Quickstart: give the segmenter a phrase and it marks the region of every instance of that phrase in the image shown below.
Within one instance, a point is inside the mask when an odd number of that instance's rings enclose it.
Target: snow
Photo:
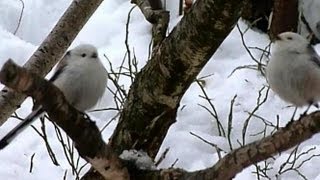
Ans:
[[[267,85],[265,78],[259,71],[246,68],[235,71],[230,77],[231,72],[237,67],[247,65],[258,65],[251,58],[242,43],[238,29],[235,27],[199,75],[198,78],[204,77],[204,88],[217,112],[218,118],[227,134],[231,100],[236,96],[233,107],[233,118],[230,139],[233,149],[240,147],[239,142],[243,144],[242,131],[247,118],[256,106],[260,90]],[[220,159],[215,148],[190,133],[197,135],[222,149],[221,156],[230,151],[228,138],[220,136],[216,121],[209,112],[199,105],[203,105],[211,110],[208,101],[202,98],[203,94],[198,84],[194,82],[190,87],[183,98],[179,109],[176,123],[171,126],[158,154],[156,161],[168,147],[169,150],[165,158],[157,168],[178,167],[191,171],[199,170],[212,166]],[[49,32],[71,2],[67,0],[41,0],[31,0],[25,1],[25,7],[20,26],[16,34],[13,34],[17,26],[21,8],[21,2],[17,0],[0,2],[0,66],[10,57],[19,64],[25,63]],[[11,144],[0,152],[0,158],[2,162],[0,166],[0,179],[17,180],[35,180],[50,177],[50,179],[62,179],[67,171],[66,179],[74,179],[71,168],[57,139],[53,125],[49,122],[45,122],[50,144],[60,165],[56,167],[51,161],[43,141],[32,128],[28,128]],[[97,46],[103,63],[110,72],[110,66],[104,55],[108,57],[115,69],[119,67],[126,53],[125,40],[125,29],[129,10],[134,6],[127,0],[110,0],[104,1],[85,26],[72,44],[71,48],[81,43],[90,43]],[[138,62],[138,69],[142,68],[147,62],[151,37],[151,25],[146,21],[137,6],[130,15],[129,34],[129,44],[131,52],[134,52]],[[279,114],[279,127],[285,126],[292,115],[294,108],[282,100],[270,90],[266,101],[254,114],[276,125]],[[298,159],[295,166],[308,179],[320,179],[320,173],[314,170],[319,166],[320,157],[316,156],[299,167],[300,163],[314,155],[320,154],[319,149],[320,142],[319,134],[299,146],[297,153],[309,152]],[[288,150],[267,161],[272,169],[267,172],[269,178],[293,179],[302,178],[293,170],[279,174],[279,170],[287,160],[292,150]],[[264,134],[259,134],[265,127],[265,123],[259,117],[251,117],[245,138],[246,143],[261,139]],[[264,49],[270,43],[267,35],[248,29],[245,34],[245,42],[248,47],[258,47]],[[101,129],[117,114],[111,110],[88,113]],[[180,19],[178,15],[178,0],[167,1],[167,8],[171,11],[170,31]],[[112,94],[108,90],[96,108],[114,108],[115,104]],[[255,172],[255,166],[251,166],[237,175],[235,179],[257,179]],[[0,127],[0,138],[19,122],[14,118],[10,118],[5,124]],[[17,112],[20,117],[24,117],[30,112],[32,104],[29,98]],[[107,141],[116,126],[117,121],[113,119],[103,132],[103,137]],[[131,83],[129,78],[121,78],[120,83],[128,90]],[[261,57],[262,51],[255,49],[249,49],[257,60]],[[240,20],[239,25],[241,30],[245,31],[248,27]],[[267,93],[267,87],[261,91],[261,102]],[[29,173],[32,155],[33,155],[33,172]],[[108,88],[115,90],[114,85],[109,81]],[[268,126],[266,131],[267,135],[272,131],[272,127]],[[39,129],[41,123],[38,121],[33,124]],[[300,108],[296,116],[303,112],[305,108]],[[90,166],[86,166],[81,172],[82,175]],[[263,57],[262,63],[266,64],[267,58]],[[80,166],[86,162],[81,159]],[[320,47],[316,46],[318,53]],[[311,147],[316,149],[308,151]],[[263,168],[263,163],[258,164]]]
[[[130,149],[132,150],[125,150],[121,153],[119,157],[124,160],[130,161],[131,162],[135,164],[139,169],[146,170],[155,170],[156,168],[156,167],[153,161],[148,155],[146,152],[140,150],[138,151],[134,149]]]
[[[320,26],[319,22],[320,14],[319,10],[320,6],[320,1],[314,0],[300,0],[299,3],[299,7],[307,22],[312,31],[317,38],[320,39]],[[302,32],[307,30],[303,29],[304,28],[306,28],[304,24],[302,23],[301,27]]]

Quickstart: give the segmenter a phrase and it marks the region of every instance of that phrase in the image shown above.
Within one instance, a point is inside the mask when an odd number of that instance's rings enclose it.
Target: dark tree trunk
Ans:
[[[158,10],[162,9],[162,5],[161,0],[149,0],[150,5],[153,11],[154,10]]]
[[[298,0],[274,0],[274,9],[273,14],[270,31],[270,36],[272,40],[277,34],[288,31],[296,32],[297,31],[298,19],[299,12],[298,11]]]
[[[247,0],[246,4],[246,8],[243,10],[242,14],[242,18],[246,20],[250,25],[252,27],[254,27],[264,32],[268,32],[269,20],[270,13],[272,12],[273,4],[274,4],[274,0]]]

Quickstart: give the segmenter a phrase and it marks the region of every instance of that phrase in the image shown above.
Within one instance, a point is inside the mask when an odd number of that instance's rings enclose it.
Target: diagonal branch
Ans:
[[[198,176],[198,178],[203,177],[214,177],[217,179],[230,179],[247,167],[254,164],[266,159],[279,152],[282,152],[297,145],[310,138],[315,134],[320,132],[320,111],[311,114],[307,116],[302,117],[297,121],[290,123],[285,127],[280,129],[272,135],[266,137],[259,141],[253,142],[233,151],[220,160],[217,164],[210,168],[203,171],[193,172],[193,174]]]
[[[87,21],[103,0],[74,0],[66,11],[61,18],[54,28],[32,56],[24,66],[29,70],[36,73],[40,76],[46,75],[58,61],[62,56],[66,50],[82,28]],[[8,88],[4,88],[0,93],[0,125],[4,123],[10,116],[20,105],[24,100],[26,96],[12,91]]]
[[[38,102],[39,102],[52,120],[58,124],[68,135],[73,140],[78,151],[81,157],[88,161],[105,179],[129,179],[128,171],[122,164],[117,155],[113,151],[110,146],[105,144],[99,130],[94,122],[85,114],[78,111],[68,103],[63,94],[58,88],[51,83],[41,77],[29,72],[24,68],[19,67],[10,60],[4,64],[4,65],[0,72],[0,81],[2,83],[18,92],[31,96]]]
[[[163,39],[156,48],[153,48],[152,57],[147,64],[137,75],[131,87],[117,126],[110,140],[110,144],[116,149],[118,154],[127,149],[140,149],[146,151],[151,157],[155,157],[171,124],[175,122],[177,110],[181,99],[184,94],[204,66],[233,28],[237,22],[241,12],[244,0],[202,0],[195,2],[189,13],[186,14],[168,36]],[[150,4],[146,2],[148,0],[133,0],[132,2],[137,4],[148,20],[148,15],[145,11],[152,11]],[[93,171],[89,171],[82,179],[99,179],[99,175],[95,174]]]
[[[177,110],[181,99],[184,94],[198,74],[231,31],[238,20],[242,9],[244,0],[202,0],[195,2],[189,13],[186,14],[168,36],[163,39],[155,49],[155,42],[152,57],[144,68],[139,72],[130,88],[129,94],[120,117],[119,122],[110,141],[111,146],[115,148],[118,154],[127,149],[141,149],[148,152],[151,157],[155,157],[171,124],[175,122]],[[144,11],[153,11],[145,0],[133,0],[133,3],[137,4],[148,20],[148,14]],[[99,179],[99,176],[90,170],[83,178],[94,179]]]
[[[197,75],[233,28],[239,18],[242,6],[243,0],[202,0],[196,2],[190,12],[185,15],[169,35],[168,37],[164,39],[144,68],[137,75],[130,89],[128,97],[120,118],[119,123],[110,142],[113,147],[117,148],[118,152],[127,149],[142,149],[148,152],[151,157],[155,157],[170,125],[175,122],[177,109],[182,97],[191,84],[195,79]]]

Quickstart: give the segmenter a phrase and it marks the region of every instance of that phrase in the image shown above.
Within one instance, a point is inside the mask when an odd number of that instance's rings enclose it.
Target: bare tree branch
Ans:
[[[161,11],[154,10],[151,6],[151,3],[150,5],[149,0],[132,0],[131,3],[133,3],[139,6],[139,7],[141,11],[145,17],[147,21],[148,21],[152,24],[156,23],[159,19],[159,17],[161,13]]]
[[[320,126],[319,122],[320,116],[320,112],[318,111],[307,116],[303,117],[299,120],[288,124],[286,127],[280,129],[272,135],[266,137],[259,141],[248,144],[228,154],[213,167],[205,171],[212,171],[211,177],[216,177],[216,179],[230,179],[245,168],[253,164],[270,157],[274,154],[281,152],[293,147],[310,138],[316,133],[320,132]],[[228,167],[227,169],[222,167]]]
[[[124,179],[129,179],[128,171],[122,164],[117,155],[113,151],[110,146],[105,144],[99,130],[94,122],[85,114],[78,111],[68,103],[61,91],[55,86],[41,77],[27,71],[26,68],[22,68],[13,63],[11,59],[5,63],[0,72],[0,81],[2,83],[18,92],[31,96],[38,102],[39,102],[47,113],[50,119],[59,125],[68,135],[74,142],[80,156],[90,163],[105,179],[113,179],[117,180]]]
[[[266,137],[259,141],[253,142],[231,152],[221,159],[217,164],[210,168],[203,170],[192,172],[186,172],[179,170],[172,169],[171,172],[178,171],[180,174],[177,179],[189,179],[187,180],[196,179],[210,180],[217,179],[232,179],[236,174],[240,172],[247,167],[260,161],[271,157],[279,152],[282,152],[291,148],[310,138],[315,134],[320,132],[320,126],[319,122],[320,118],[320,111],[311,114],[307,116],[302,117],[298,120],[294,122],[290,123],[285,127],[280,129],[272,135]]]
[[[241,0],[232,0],[228,1],[222,0],[204,0],[200,1],[196,1],[191,11],[184,16],[172,32],[162,42],[158,49],[154,52],[152,57],[144,68],[137,75],[135,80],[130,89],[126,103],[120,117],[119,123],[111,140],[112,146],[117,148],[118,152],[127,149],[142,149],[147,151],[151,157],[155,156],[163,140],[170,125],[175,122],[176,113],[180,100],[192,82],[193,82],[200,71],[233,28],[239,18],[243,1]]]
[[[140,9],[144,16],[145,16],[146,20],[153,24],[152,32],[153,42],[153,47],[158,47],[158,46],[166,36],[169,20],[169,12],[162,9],[161,2],[160,0],[132,0],[131,2],[139,6]]]
[[[47,74],[57,62],[64,53],[79,32],[87,21],[103,0],[74,0],[51,32],[46,38],[24,66],[25,67],[33,72],[38,74],[39,76],[43,76]],[[20,105],[22,103],[26,96],[12,91],[8,88],[4,88],[0,93],[0,125],[4,123],[10,116]]]
[[[152,57],[147,64],[137,75],[131,87],[125,104],[120,117],[118,125],[109,143],[114,147],[119,155],[123,150],[130,149],[141,149],[146,151],[151,157],[155,157],[160,147],[170,125],[175,122],[176,114],[181,98],[190,85],[195,80],[197,75],[233,28],[239,18],[244,0],[203,0],[196,1],[189,13],[185,15],[170,34],[159,44],[158,48],[153,48]],[[148,2],[141,0],[135,0],[132,2],[137,4],[145,16],[148,17],[147,13],[143,10],[153,11]],[[82,179],[102,179],[94,171],[89,171]]]

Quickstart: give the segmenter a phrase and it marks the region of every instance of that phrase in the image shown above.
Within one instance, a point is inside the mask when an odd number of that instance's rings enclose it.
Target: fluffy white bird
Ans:
[[[317,106],[317,103],[320,99],[320,58],[306,39],[298,34],[291,32],[286,32],[278,35],[275,42],[275,46],[266,70],[267,79],[270,86],[273,91],[278,94],[280,98],[296,106],[297,107],[307,105],[313,105]]]
[[[53,76],[51,77],[50,81],[60,89],[64,94],[68,102],[72,105],[78,110],[83,112],[93,107],[104,94],[107,83],[107,77],[108,75],[106,70],[102,64],[98,56],[97,50],[94,46],[87,44],[82,44],[67,52],[64,56],[60,61]],[[23,130],[39,116],[44,112],[41,106],[35,108],[26,118],[5,136],[0,140],[0,149],[4,148],[7,145]]]

